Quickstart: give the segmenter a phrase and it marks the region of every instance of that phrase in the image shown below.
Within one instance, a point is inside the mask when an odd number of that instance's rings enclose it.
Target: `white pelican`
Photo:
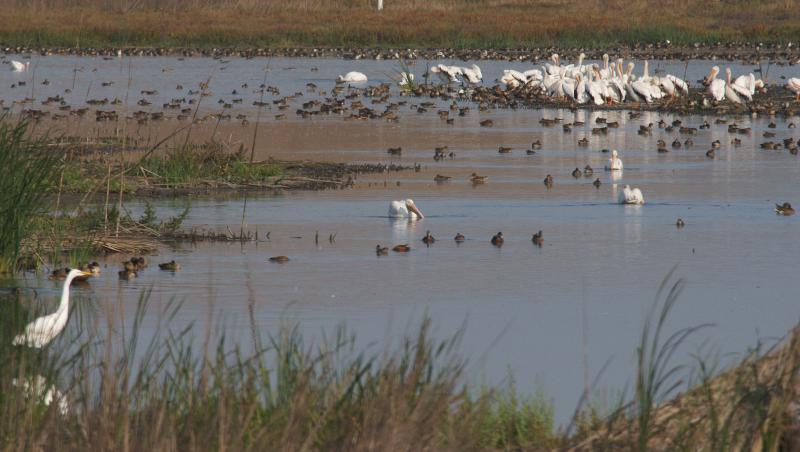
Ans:
[[[681,91],[685,95],[689,94],[688,84],[683,80],[671,74],[667,74],[665,77],[673,84],[676,89],[676,94]]]
[[[638,188],[632,188],[626,184],[621,192],[619,192],[618,198],[619,204],[632,205],[644,205],[644,199],[641,190]]]
[[[589,101],[588,85],[585,79],[579,74],[578,74],[576,79],[577,83],[575,89],[575,101],[579,104],[584,104]]]
[[[785,86],[785,87],[796,95],[796,100],[800,101],[800,78],[790,78],[787,82]]]
[[[720,101],[724,100],[726,92],[725,87],[726,83],[722,80],[716,78],[719,72],[719,66],[715,66],[711,69],[710,73],[705,82],[707,86],[707,91],[716,101]]]
[[[544,66],[544,70],[546,74],[551,75],[561,76],[563,72],[563,69],[560,63],[559,55],[555,53],[550,57],[553,64],[546,63]]]
[[[398,218],[421,219],[425,217],[417,207],[412,199],[407,199],[405,200],[396,200],[391,202],[389,208],[389,216],[393,218]]]
[[[414,74],[409,72],[402,71],[401,73],[400,71],[400,79],[398,82],[398,86],[403,87],[411,85],[411,84],[414,80]]]
[[[61,333],[66,325],[69,313],[69,288],[71,283],[75,278],[80,276],[89,277],[93,275],[91,272],[87,272],[77,269],[72,269],[67,275],[63,286],[60,304],[56,312],[39,318],[27,325],[23,333],[14,337],[12,345],[25,345],[30,347],[41,348],[45,346],[53,340],[57,335]]]
[[[542,81],[544,77],[542,71],[538,69],[530,69],[522,73],[523,75],[527,80],[527,82],[534,81]]]
[[[623,164],[622,160],[618,156],[617,150],[612,150],[611,157],[609,161],[609,165],[605,167],[606,170],[611,171],[623,171]]]
[[[26,62],[24,63],[19,61],[13,60],[10,61],[10,62],[12,69],[12,71],[17,72],[22,72],[27,71],[30,65],[30,62]]]
[[[521,72],[511,69],[513,70],[503,70],[503,76],[498,80],[510,88],[515,88],[521,84],[526,84],[528,80],[526,76]]]
[[[737,104],[741,104],[744,102],[739,95],[739,94],[732,86],[731,79],[732,73],[730,68],[726,68],[726,82],[724,87],[725,91],[725,97],[730,101]]]
[[[349,83],[366,82],[368,79],[366,75],[360,72],[355,71],[351,71],[343,76],[341,75],[337,77],[336,82],[339,83]]]
[[[596,67],[588,73],[590,77],[587,83],[587,89],[588,93],[595,105],[599,106],[605,104],[605,90],[606,92],[605,83],[601,79],[599,71]]]
[[[482,73],[480,69],[475,63],[470,67],[461,67],[460,69],[461,73],[466,77],[469,83],[474,84],[479,84],[482,80]]]

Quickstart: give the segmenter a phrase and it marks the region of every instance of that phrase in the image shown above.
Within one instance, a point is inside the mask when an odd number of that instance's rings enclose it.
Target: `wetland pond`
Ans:
[[[151,301],[157,305],[174,298],[184,301],[175,323],[202,325],[211,310],[233,340],[249,341],[249,302],[259,330],[274,331],[287,321],[314,338],[344,323],[364,348],[378,352],[414,332],[423,316],[431,316],[437,337],[445,338],[464,328],[460,349],[468,359],[467,376],[471,384],[500,383],[512,376],[517,388],[529,394],[541,389],[555,404],[557,421],[566,422],[580,397],[588,375],[592,380],[610,359],[596,387],[609,398],[634,382],[635,353],[645,316],[653,304],[658,286],[672,268],[688,282],[668,322],[670,330],[710,322],[716,325],[698,332],[674,362],[691,365],[691,353],[713,353],[729,364],[759,341],[782,337],[798,320],[797,262],[800,255],[800,219],[775,215],[774,203],[800,202],[800,160],[787,152],[760,150],[763,131],[774,131],[776,140],[800,138],[795,119],[728,116],[728,122],[753,129],[748,135],[732,134],[712,117],[682,116],[683,126],[713,125],[690,136],[653,127],[652,137],[636,134],[640,125],[678,119],[676,115],[645,111],[635,120],[624,111],[504,110],[481,112],[476,108],[450,127],[431,114],[402,117],[399,122],[344,122],[339,118],[264,122],[265,146],[256,148],[260,156],[334,161],[422,163],[422,170],[360,176],[351,190],[150,199],[160,216],[173,215],[192,204],[184,228],[238,231],[244,214],[247,229],[260,231],[259,243],[205,242],[162,247],[150,262],[179,261],[181,272],[161,272],[153,265],[131,281],[119,281],[115,273],[126,256],[107,256],[101,277],[75,292],[100,304],[117,304],[132,313],[142,290],[152,289]],[[388,78],[397,62],[272,59],[268,82],[288,93],[302,90],[310,81],[328,90],[337,74],[362,68],[372,79]],[[175,88],[175,77],[197,82],[221,62],[209,59],[136,59],[132,90]],[[125,62],[86,58],[50,57],[37,59],[36,79],[71,85],[76,64],[86,68],[79,78],[118,76],[115,96],[123,97],[129,71]],[[229,92],[246,80],[259,84],[267,60],[233,60],[225,71],[216,71],[211,89]],[[386,218],[389,200],[413,198],[426,217],[416,222]],[[26,274],[17,284],[37,289],[43,300],[55,300],[60,284]],[[642,188],[646,205],[622,206],[615,201],[623,183]],[[608,149],[618,149],[626,167],[620,175],[602,171],[609,158]],[[570,133],[540,124],[539,119],[557,117],[566,122],[584,121]],[[691,137],[694,145],[657,154],[656,139],[685,141]],[[520,63],[480,62],[487,80]],[[412,245],[411,253],[376,256],[375,245],[391,246],[402,243]],[[600,138],[589,134],[599,117],[621,124]],[[711,62],[691,62],[687,78],[693,80],[705,74]],[[434,163],[433,147],[445,145],[457,156]],[[136,217],[144,210],[144,201],[133,199],[124,204]],[[8,106],[13,95],[6,90],[11,74],[0,71],[0,82]],[[472,172],[488,176],[487,184],[471,185],[467,179]],[[493,247],[488,240],[500,230],[507,239],[501,248]],[[572,170],[594,167],[593,177],[572,178]],[[403,158],[390,158],[385,149],[402,145]],[[438,240],[428,248],[420,240],[428,229]],[[542,229],[544,246],[534,246],[530,235]],[[525,153],[534,139],[543,143],[533,156]],[[267,261],[277,254],[292,258],[283,265]],[[436,173],[454,177],[449,183],[434,184]],[[713,159],[705,155],[714,140],[721,141]],[[495,120],[492,128],[477,127],[484,116]],[[556,180],[550,190],[541,182],[548,173]],[[682,62],[664,64],[682,75]],[[452,240],[459,231],[468,239],[459,245]],[[155,308],[147,318],[151,326],[158,322]],[[497,153],[500,145],[514,148],[510,154]],[[588,146],[577,145],[582,137],[591,138]],[[678,217],[686,222],[685,228],[675,228]],[[168,81],[158,82],[163,67]],[[753,69],[735,65],[735,72]]]

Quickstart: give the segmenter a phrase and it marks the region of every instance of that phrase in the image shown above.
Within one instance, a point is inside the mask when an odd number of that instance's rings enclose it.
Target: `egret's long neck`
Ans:
[[[69,307],[69,296],[70,286],[74,278],[74,276],[66,279],[62,289],[62,294],[60,304],[56,312],[59,314],[63,314],[68,311]]]

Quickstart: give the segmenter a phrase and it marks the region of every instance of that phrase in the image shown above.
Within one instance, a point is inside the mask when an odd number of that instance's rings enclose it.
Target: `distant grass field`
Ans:
[[[0,43],[13,46],[96,47],[148,46],[159,47],[236,47],[240,48],[314,46],[505,48],[554,46],[565,47],[598,47],[619,44],[631,45],[669,40],[676,44],[746,41],[755,42],[786,42],[800,38],[800,8],[791,0],[738,1],[686,0],[488,0],[384,0],[385,10],[375,11],[376,0],[204,0],[90,0],[82,2],[74,0],[0,0]]]

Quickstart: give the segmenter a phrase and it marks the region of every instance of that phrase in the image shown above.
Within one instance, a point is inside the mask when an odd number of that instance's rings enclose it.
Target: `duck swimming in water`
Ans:
[[[435,238],[431,235],[430,230],[426,231],[426,235],[422,238],[422,242],[429,246],[433,244],[435,242]]]
[[[503,232],[499,232],[491,238],[491,243],[496,246],[499,247],[504,243],[504,239],[502,233]]]
[[[465,241],[465,237],[463,234],[459,233],[458,232],[454,238],[455,242],[460,243],[461,243]]]
[[[270,263],[271,262],[280,263],[284,263],[289,261],[291,259],[287,256],[282,255],[280,256],[274,256],[269,258]],[[160,266],[163,265],[168,265],[174,263],[174,261],[170,262],[172,263],[164,264],[160,264],[159,267],[161,267],[163,271],[164,270],[172,270],[169,268],[164,268]]]
[[[536,245],[540,247],[542,246],[543,242],[543,234],[541,230],[532,235],[532,242]]]
[[[376,254],[379,256],[384,255],[388,255],[388,251],[389,251],[388,247],[381,247],[381,245],[379,244],[377,245],[376,246]]]
[[[392,248],[392,251],[396,252],[401,253],[409,252],[411,248],[408,244],[399,244],[401,245],[397,245]]]
[[[783,205],[776,204],[776,206],[775,210],[777,214],[786,216],[790,216],[795,214],[795,210],[791,205],[790,203],[784,201]]]
[[[676,227],[679,228],[683,228],[685,225],[684,219],[683,221],[682,218],[678,218],[676,223]]]
[[[543,182],[545,186],[549,189],[550,188],[552,188],[553,184],[553,178],[549,173],[545,178]]]
[[[163,263],[159,264],[159,268],[162,270],[169,271],[176,271],[180,270],[180,264],[179,264],[174,260],[169,261],[171,262]],[[274,258],[270,258],[271,261]]]

